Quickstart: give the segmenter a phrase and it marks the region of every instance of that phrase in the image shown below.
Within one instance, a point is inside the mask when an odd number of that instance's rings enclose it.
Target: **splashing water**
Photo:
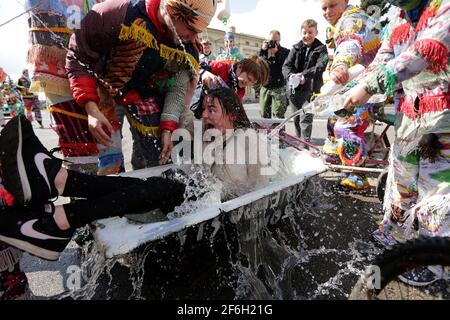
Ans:
[[[167,219],[175,219],[194,213],[201,209],[221,203],[221,195],[222,185],[220,181],[212,176],[209,169],[207,167],[199,165],[193,165],[190,169],[191,174],[187,176],[178,173],[177,177],[186,185],[186,190],[184,195],[185,201],[172,212],[167,215]]]
[[[87,281],[82,289],[67,295],[75,299],[106,298],[111,299],[344,299],[364,268],[381,250],[367,240],[367,234],[376,227],[367,204],[329,194],[326,181],[317,177],[306,182],[266,197],[215,219],[187,229],[158,241],[147,244],[129,254],[111,259],[105,260],[102,250],[92,243],[84,247],[83,272]],[[342,212],[336,211],[336,207],[350,209]],[[380,210],[381,205],[377,204],[376,210]]]
[[[286,118],[270,132],[269,137],[270,138],[277,134],[290,120],[304,112],[309,113],[315,114],[317,116],[328,117],[334,114],[338,114],[344,110],[343,105],[346,97],[345,92],[349,89],[345,88],[337,93],[330,95],[324,95],[318,97],[290,115]],[[378,94],[371,97],[367,103],[375,104],[384,102],[388,98],[383,94]]]
[[[335,201],[316,181],[284,190],[210,221],[180,232],[166,239],[150,243],[129,254],[106,260],[102,249],[92,242],[83,246],[83,271],[85,283],[81,289],[67,294],[62,298],[91,299],[97,297],[102,290],[106,299],[120,298],[137,299],[181,299],[185,298],[210,299],[311,299],[324,297],[343,298],[348,291],[341,286],[349,275],[358,276],[366,263],[378,252],[376,247],[362,240],[339,229],[343,222],[330,207],[330,202]],[[192,179],[197,182],[187,188],[186,196],[202,200],[184,203],[167,217],[173,219],[215,203],[220,199],[220,188],[203,171]],[[330,270],[326,270],[325,275],[317,274],[317,259],[327,260],[327,267],[334,266],[339,269],[330,276]],[[185,53],[185,48],[172,23],[171,28],[178,38]],[[297,112],[277,127],[273,132],[282,128]],[[346,246],[342,238],[351,238]],[[122,282],[132,286],[128,291]],[[329,214],[326,222],[324,212]]]

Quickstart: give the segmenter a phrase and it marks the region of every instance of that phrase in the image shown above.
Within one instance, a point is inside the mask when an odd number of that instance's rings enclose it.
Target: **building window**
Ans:
[[[255,47],[259,47],[261,45],[259,43],[255,43]]]
[[[248,41],[246,41],[246,45],[250,45],[250,42]]]

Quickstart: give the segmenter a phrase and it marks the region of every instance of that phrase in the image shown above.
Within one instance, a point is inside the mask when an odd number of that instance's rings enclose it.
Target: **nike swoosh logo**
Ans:
[[[39,220],[37,219],[33,220],[31,220],[22,225],[20,230],[22,234],[28,237],[37,239],[42,240],[70,240],[70,238],[62,238],[50,236],[37,231],[33,228],[34,224]]]
[[[49,156],[43,153],[38,153],[37,155],[36,153],[34,160],[37,168],[39,172],[43,177],[47,184],[50,192],[50,194],[52,190],[51,189],[50,182],[49,182],[45,167],[44,166],[44,161],[47,159],[51,159]]]

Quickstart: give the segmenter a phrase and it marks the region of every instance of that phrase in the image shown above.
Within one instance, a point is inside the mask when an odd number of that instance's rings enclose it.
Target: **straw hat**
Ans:
[[[168,8],[169,14],[182,21],[187,25],[201,33],[207,28],[215,13],[217,5],[217,0],[164,0]]]

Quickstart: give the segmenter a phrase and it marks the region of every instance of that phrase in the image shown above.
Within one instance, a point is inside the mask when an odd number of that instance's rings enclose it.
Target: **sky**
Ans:
[[[281,44],[289,49],[300,40],[299,30],[302,22],[307,19],[315,19],[319,25],[319,39],[324,41],[327,23],[322,16],[320,5],[320,0],[228,0],[231,8],[231,16],[229,22],[225,25],[215,17],[210,26],[217,29],[227,30],[232,26],[236,27],[237,32],[266,37],[271,30],[276,29],[281,32]],[[26,66],[26,56],[28,47],[27,18],[25,15],[0,28],[0,64],[13,78],[17,78]],[[0,24],[18,15],[24,11],[23,6],[24,0],[0,0]],[[349,0],[353,4],[359,4],[360,0]],[[217,14],[223,8],[223,4],[219,4]]]

